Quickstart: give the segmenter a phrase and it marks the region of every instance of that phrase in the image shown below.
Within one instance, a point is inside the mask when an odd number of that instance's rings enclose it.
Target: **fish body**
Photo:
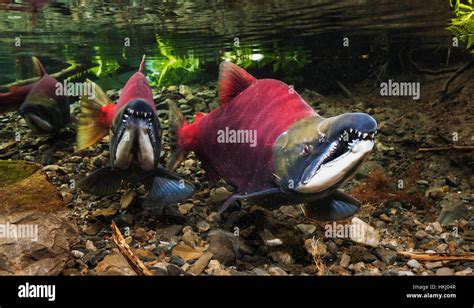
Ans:
[[[329,118],[320,117],[291,87],[280,81],[269,79],[258,80],[239,67],[231,63],[225,62],[220,67],[219,86],[220,107],[205,115],[198,114],[194,122],[188,125],[175,106],[171,108],[170,116],[176,142],[169,165],[169,169],[174,169],[188,151],[194,151],[202,162],[211,183],[223,178],[228,183],[236,187],[236,192],[225,201],[220,212],[238,199],[247,199],[264,205],[303,204],[306,216],[319,220],[338,220],[352,216],[361,205],[357,200],[336,189],[354,174],[356,170],[367,158],[373,146],[373,138],[376,128],[376,122],[368,115],[360,113],[351,113]],[[224,132],[234,132],[234,136],[243,136],[252,134],[256,139],[254,144],[238,138],[221,138]]]
[[[33,134],[44,135],[52,134],[58,131],[70,122],[70,107],[66,96],[58,96],[56,93],[58,82],[55,78],[47,74],[39,60],[33,56],[33,63],[40,76],[40,80],[26,86],[14,87],[10,92],[6,93],[0,94],[0,108],[8,109],[20,105],[19,112],[24,118],[28,126],[31,130]]]
[[[37,82],[28,85],[22,86],[15,86],[11,88],[9,92],[4,93],[0,93],[0,112],[5,112],[12,111],[18,108],[26,98],[28,94]]]
[[[99,141],[106,135],[110,134],[110,158],[109,165],[93,172],[80,182],[79,186],[85,191],[97,195],[104,196],[114,194],[120,187],[123,180],[134,184],[142,183],[149,187],[149,198],[160,204],[166,205],[186,199],[193,193],[194,187],[174,174],[159,166],[161,147],[161,129],[160,122],[156,114],[156,109],[151,90],[148,85],[144,72],[145,57],[143,59],[139,69],[129,80],[124,87],[117,104],[112,103],[101,89],[90,81],[95,91],[93,98],[85,97],[81,98],[81,113],[79,117],[78,136],[78,149],[83,149]]]
[[[183,144],[184,149],[195,151],[198,156],[202,158],[214,178],[218,175],[237,188],[241,193],[250,193],[274,187],[273,175],[272,148],[277,138],[299,119],[316,114],[314,110],[295,92],[290,90],[289,86],[280,81],[269,79],[252,81],[246,90],[231,100],[193,124],[191,142]],[[220,143],[217,137],[219,133],[227,131],[242,136],[253,134],[256,138],[256,146],[252,147],[248,142],[226,142]],[[189,131],[183,130],[183,135]]]

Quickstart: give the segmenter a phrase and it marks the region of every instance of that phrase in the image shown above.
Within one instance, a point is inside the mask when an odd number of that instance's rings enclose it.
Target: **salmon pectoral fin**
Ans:
[[[322,221],[334,221],[347,219],[355,214],[361,206],[361,202],[351,196],[337,190],[333,193],[325,198],[315,200],[304,204],[303,207],[303,212],[307,218]]]
[[[79,182],[78,187],[82,189],[85,192],[93,195],[102,196],[108,196],[113,194],[119,190],[122,182],[122,179],[116,170],[113,170],[111,166],[107,166],[99,169],[91,173],[86,177]]]
[[[245,194],[235,193],[228,197],[226,200],[219,209],[218,213],[219,215],[223,213],[224,211],[228,209],[228,207],[239,200],[243,200],[243,199],[251,201],[254,199],[261,199],[267,197],[273,196],[274,195],[281,194],[282,192],[280,188],[272,188],[264,190],[255,192],[247,194]]]
[[[170,205],[187,199],[193,195],[194,191],[194,185],[182,179],[166,170],[159,168],[158,171],[153,178],[148,196],[148,198],[158,203],[158,205]]]
[[[173,170],[179,165],[186,155],[186,151],[181,148],[179,144],[180,142],[180,131],[183,126],[188,125],[184,117],[174,102],[170,101],[169,104],[169,128],[168,132],[169,136],[171,150],[170,157],[168,161],[166,166],[168,170]]]

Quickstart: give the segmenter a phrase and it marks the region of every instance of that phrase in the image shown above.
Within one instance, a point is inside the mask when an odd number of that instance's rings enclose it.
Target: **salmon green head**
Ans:
[[[367,159],[374,145],[374,138],[377,126],[376,121],[369,115],[362,113],[349,113],[329,118],[324,118],[317,115],[304,118],[294,124],[278,138],[273,147],[274,174],[278,185],[284,190],[304,194],[315,194],[328,195],[336,189],[345,181],[353,176],[358,167]]]

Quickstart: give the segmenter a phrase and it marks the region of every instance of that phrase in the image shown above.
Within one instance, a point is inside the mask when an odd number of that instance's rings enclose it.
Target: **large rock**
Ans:
[[[96,266],[95,270],[97,275],[102,276],[135,276],[136,274],[130,266],[124,257],[118,252],[115,252],[109,255],[108,255]]]
[[[74,220],[64,205],[61,195],[54,186],[49,182],[45,173],[40,170],[41,166],[21,161],[0,161],[0,275],[57,275],[62,271],[70,255],[70,247],[77,240],[78,230]]]
[[[460,198],[456,196],[452,197],[451,196],[446,200],[441,201],[442,209],[437,220],[443,227],[461,218],[468,218],[468,209],[465,204],[463,204]]]
[[[239,236],[233,233],[225,231],[221,229],[210,231],[209,236],[209,249],[213,254],[213,258],[218,260],[221,263],[226,265],[231,264],[239,257],[246,254],[252,254],[253,250],[248,246],[246,245],[244,240]]]

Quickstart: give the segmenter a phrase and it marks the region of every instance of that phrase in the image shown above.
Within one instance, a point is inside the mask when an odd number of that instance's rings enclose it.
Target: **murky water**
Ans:
[[[269,1],[255,0],[233,1],[165,1],[161,2],[145,1],[90,1],[84,0],[70,1],[26,0],[22,1],[2,0],[0,4],[0,84],[31,76],[29,57],[34,55],[40,58],[50,70],[58,70],[74,63],[82,63],[98,65],[94,75],[102,77],[112,73],[134,69],[143,53],[149,55],[148,74],[159,79],[162,70],[171,62],[171,68],[180,68],[187,72],[214,70],[219,61],[228,57],[248,69],[256,64],[261,67],[267,65],[275,71],[282,69],[289,74],[332,54],[334,49],[341,49],[343,37],[349,37],[352,48],[345,52],[344,56],[365,60],[373,42],[383,42],[388,36],[392,44],[398,40],[413,40],[413,45],[445,45],[450,33],[444,29],[450,14],[448,1],[432,1],[429,5],[424,1],[370,1],[358,0],[336,1],[325,0],[313,1],[305,0],[293,1],[283,0]]]

